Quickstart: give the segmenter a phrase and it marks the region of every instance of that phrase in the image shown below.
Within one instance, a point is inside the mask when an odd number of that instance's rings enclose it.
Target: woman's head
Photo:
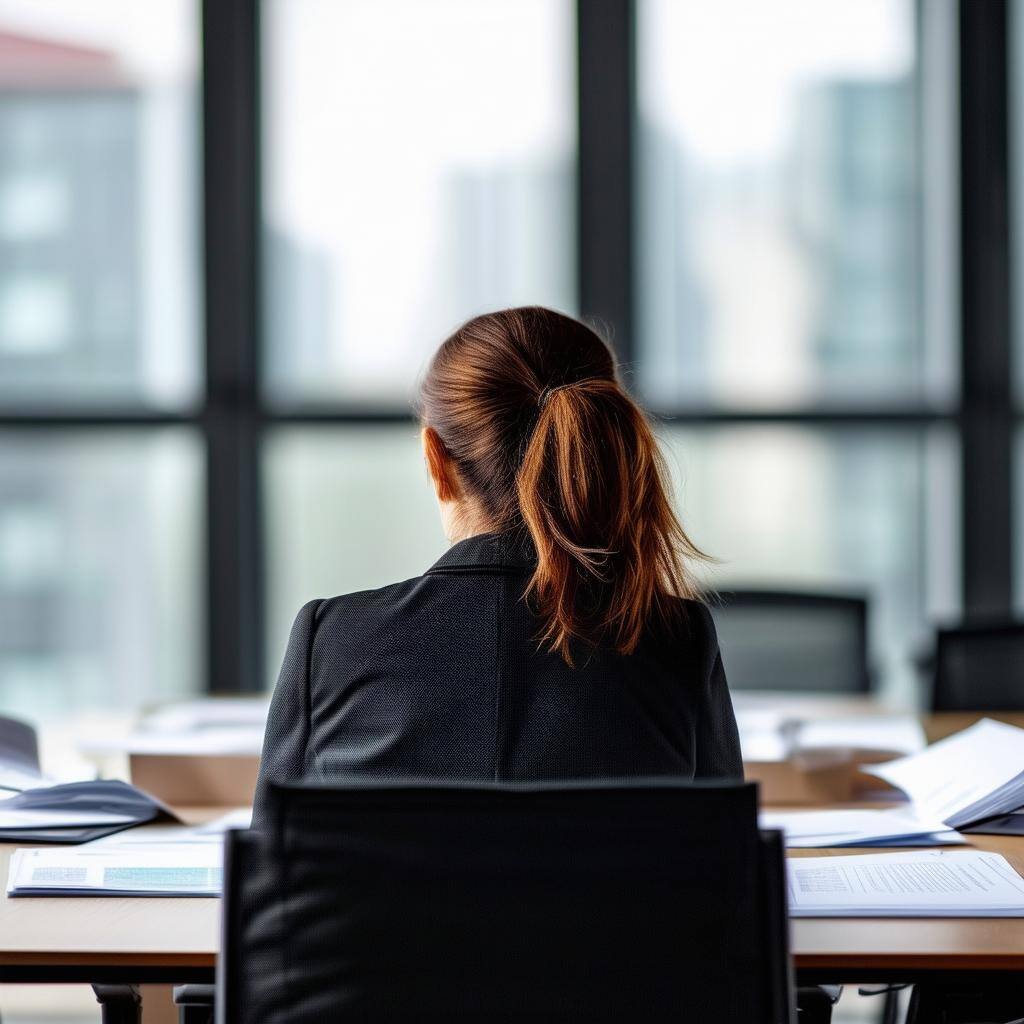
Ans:
[[[537,565],[525,593],[541,620],[540,641],[572,663],[571,648],[577,644],[611,646],[623,653],[632,653],[651,618],[673,621],[680,613],[677,597],[695,596],[696,588],[687,562],[704,557],[684,533],[668,501],[663,460],[643,413],[619,385],[612,351],[593,330],[576,320],[543,308],[527,307],[491,313],[471,319],[442,344],[428,368],[421,394],[425,453],[441,504],[455,532],[527,530],[537,552]]]

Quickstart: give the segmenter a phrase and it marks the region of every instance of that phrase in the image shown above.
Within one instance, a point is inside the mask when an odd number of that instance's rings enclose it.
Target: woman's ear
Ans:
[[[457,473],[453,462],[437,432],[429,426],[423,428],[421,435],[424,457],[439,501],[444,503],[458,500],[460,492]]]

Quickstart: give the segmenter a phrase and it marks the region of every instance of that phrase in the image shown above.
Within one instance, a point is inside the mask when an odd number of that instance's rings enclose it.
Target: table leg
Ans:
[[[136,985],[93,984],[92,988],[101,1007],[101,1015],[102,1024],[141,1024],[141,996]]]

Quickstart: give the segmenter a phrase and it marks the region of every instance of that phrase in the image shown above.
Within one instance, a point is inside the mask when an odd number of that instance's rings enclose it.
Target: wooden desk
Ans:
[[[1024,918],[1010,919],[867,919],[799,919],[791,921],[791,943],[796,969],[807,980],[854,981],[918,980],[934,972],[1024,971]],[[1000,853],[1024,875],[1024,837],[968,835],[972,847]],[[788,856],[837,856],[863,854],[871,851],[855,848],[838,850],[792,850]]]
[[[151,984],[170,984],[212,981],[216,955],[219,948],[220,902],[217,898],[133,897],[26,897],[11,899],[0,891],[0,982],[15,983],[51,982]],[[182,818],[193,825],[221,815],[225,809],[177,808]],[[10,857],[17,845],[0,843],[0,879],[5,889]]]
[[[211,981],[219,940],[220,900],[211,898],[183,898],[29,897],[10,899],[5,892],[0,900],[0,981],[11,983],[53,982],[176,983]],[[0,876],[6,883],[8,864],[14,845],[0,844]]]
[[[219,943],[219,900],[200,898],[9,898],[0,894],[0,982],[80,982],[173,983],[211,980]],[[801,980],[858,981],[919,980],[939,972],[987,972],[1024,971],[1024,919],[800,919],[792,922],[792,952]],[[976,847],[1002,853],[1024,875],[1024,837],[968,837]],[[939,715],[923,717],[926,730],[932,740],[964,727],[980,716]],[[792,851],[791,856],[857,854],[863,849]],[[0,844],[0,879],[5,881],[12,846]],[[1024,715],[993,715],[1024,727]],[[188,818],[197,820],[210,815],[194,812]]]
[[[0,982],[179,982],[211,980],[219,941],[219,900],[202,898],[112,898],[70,897],[8,899],[0,898]],[[801,979],[840,981],[918,980],[936,972],[1024,971],[1024,919],[800,919],[792,922],[792,951]],[[1024,873],[1024,838],[971,836],[970,841],[979,848],[1000,852]],[[851,855],[865,850],[793,850],[792,856]],[[12,846],[0,846],[0,876],[5,877]]]

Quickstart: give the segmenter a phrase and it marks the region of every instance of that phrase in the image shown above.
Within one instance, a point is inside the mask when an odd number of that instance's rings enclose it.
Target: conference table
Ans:
[[[0,982],[51,983],[166,984],[212,981],[219,943],[219,900],[207,898],[156,898],[38,897],[13,899],[0,897]],[[920,982],[933,978],[1024,971],[1024,919],[823,919],[799,919],[791,922],[791,949],[799,982]],[[968,836],[975,848],[1000,852],[1024,875],[1024,837]],[[938,716],[924,722],[930,738],[944,735],[971,721]],[[849,855],[863,850],[792,850],[789,856]],[[14,847],[0,844],[0,877],[6,879],[8,861]],[[210,812],[192,811],[184,814],[194,820],[210,816]],[[999,716],[1020,724],[1023,716]]]

